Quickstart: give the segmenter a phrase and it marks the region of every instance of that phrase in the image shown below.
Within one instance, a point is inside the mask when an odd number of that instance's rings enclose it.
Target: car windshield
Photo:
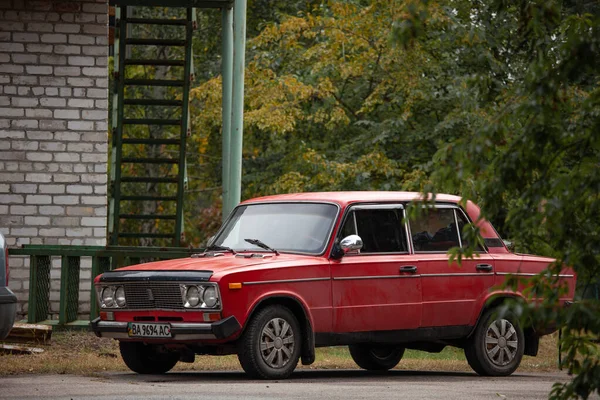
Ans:
[[[337,214],[337,207],[330,204],[304,203],[272,203],[268,204],[256,204],[244,205],[237,208],[232,216],[212,244],[231,248],[237,251],[247,250],[264,252],[265,249],[250,243],[245,239],[257,239],[271,248],[281,252],[319,254],[324,251]]]

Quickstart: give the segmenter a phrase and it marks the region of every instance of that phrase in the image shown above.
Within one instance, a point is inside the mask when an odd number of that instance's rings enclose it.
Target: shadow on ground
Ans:
[[[374,381],[384,381],[403,380],[429,382],[434,383],[439,382],[461,380],[467,381],[478,380],[512,380],[529,379],[534,375],[542,380],[553,381],[557,378],[553,374],[514,374],[508,377],[480,377],[473,373],[461,372],[417,371],[396,370],[381,372],[375,372],[356,370],[300,370],[293,373],[291,377],[281,382],[332,381],[338,382],[359,380]],[[243,372],[233,371],[221,372],[203,371],[195,372],[173,372],[162,375],[141,375],[133,373],[109,373],[96,375],[97,378],[105,378],[115,382],[150,383],[164,383],[175,382],[179,383],[222,382],[240,383],[257,382],[279,382],[281,381],[263,381],[250,379]]]

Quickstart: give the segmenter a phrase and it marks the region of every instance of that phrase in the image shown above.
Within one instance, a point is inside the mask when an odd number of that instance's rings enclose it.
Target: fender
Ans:
[[[483,313],[489,308],[499,304],[506,299],[512,299],[526,301],[525,297],[519,292],[506,291],[496,290],[488,293],[481,301],[475,312],[470,319],[472,328],[468,336],[470,337],[476,328],[478,324]]]
[[[467,337],[471,337],[479,323],[482,314],[491,307],[494,307],[500,304],[506,299],[514,299],[514,300],[526,302],[525,297],[520,292],[500,291],[495,291],[488,294],[482,304],[478,315],[476,315],[475,323],[472,328]],[[525,342],[524,355],[536,356],[539,348],[539,337],[540,335],[533,326],[524,326],[523,330]]]
[[[314,336],[312,316],[308,311],[309,309],[306,303],[295,293],[287,291],[272,291],[262,295],[254,301],[248,309],[245,321],[240,334],[244,332],[248,323],[258,309],[269,304],[279,304],[292,302],[295,306],[290,311],[297,315],[299,310],[303,314],[303,318],[298,318],[303,334],[301,353],[302,364],[307,366],[315,362],[315,340]]]

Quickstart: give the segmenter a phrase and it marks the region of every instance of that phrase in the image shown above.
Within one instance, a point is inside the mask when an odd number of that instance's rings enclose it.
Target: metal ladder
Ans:
[[[139,9],[122,5],[115,9],[116,24],[114,48],[114,88],[113,99],[111,176],[108,227],[110,245],[180,246],[183,240],[183,208],[184,192],[187,185],[186,170],[186,139],[190,135],[189,102],[190,85],[194,77],[193,68],[192,37],[196,24],[195,8],[179,8],[180,16],[170,16],[163,18],[137,16],[133,13]],[[167,30],[171,38],[138,37],[140,32],[150,36],[160,30]]]

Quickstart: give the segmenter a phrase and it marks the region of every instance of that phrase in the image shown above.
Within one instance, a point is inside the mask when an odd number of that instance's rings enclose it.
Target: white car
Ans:
[[[0,340],[6,338],[11,330],[12,329],[15,317],[17,299],[15,295],[8,287],[9,272],[7,247],[5,239],[0,232],[0,313]]]

